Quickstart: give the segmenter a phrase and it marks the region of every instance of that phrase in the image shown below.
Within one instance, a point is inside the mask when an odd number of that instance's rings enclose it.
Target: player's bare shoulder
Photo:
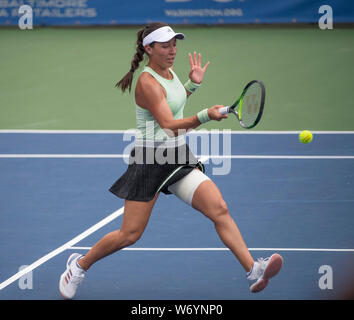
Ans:
[[[160,99],[164,98],[164,90],[156,79],[150,74],[144,71],[139,77],[135,90],[135,98],[136,104],[143,108],[148,109],[150,108],[151,104],[153,104]]]

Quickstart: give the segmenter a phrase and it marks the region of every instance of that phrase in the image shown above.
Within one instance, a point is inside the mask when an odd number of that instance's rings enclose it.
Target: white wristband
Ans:
[[[192,93],[196,91],[201,85],[202,84],[198,84],[193,82],[189,79],[184,85],[185,89]]]
[[[206,109],[208,108],[204,109],[197,113],[197,117],[200,123],[202,124],[207,122],[211,120],[208,114],[208,109]]]

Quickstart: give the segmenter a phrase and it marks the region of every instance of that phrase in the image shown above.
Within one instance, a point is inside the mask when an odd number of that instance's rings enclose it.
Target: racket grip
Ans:
[[[231,107],[227,106],[224,106],[226,107],[219,108],[218,110],[220,114],[225,114],[229,113],[229,108]]]

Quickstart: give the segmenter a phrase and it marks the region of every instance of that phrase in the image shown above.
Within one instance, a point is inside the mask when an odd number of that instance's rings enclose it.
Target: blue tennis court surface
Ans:
[[[233,133],[225,137],[205,134],[209,140],[209,150],[199,147],[196,153],[204,158],[207,173],[218,186],[254,258],[269,256],[273,252],[279,252],[284,257],[284,266],[280,273],[262,293],[250,294],[244,271],[234,256],[220,241],[211,221],[173,196],[160,195],[143,237],[134,246],[116,253],[100,261],[91,268],[77,294],[76,299],[202,299],[225,300],[248,299],[338,299],[354,282],[354,132],[340,133],[315,133],[313,142],[307,145],[299,143],[296,133],[259,133],[248,134]],[[104,235],[120,227],[124,202],[107,190],[126,169],[124,151],[132,141],[123,138],[123,133],[96,132],[21,132],[1,131],[0,136],[0,287],[0,299],[61,299],[58,289],[59,276],[64,270],[67,257],[73,252],[84,253]],[[213,175],[214,170],[224,167],[229,169],[226,175]],[[21,266],[30,266],[31,272],[23,275],[18,273]],[[220,149],[218,155],[212,147],[216,143]]]

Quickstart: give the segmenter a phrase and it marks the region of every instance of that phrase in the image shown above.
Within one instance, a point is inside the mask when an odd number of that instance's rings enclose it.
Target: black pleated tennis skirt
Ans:
[[[189,148],[185,143],[180,146],[172,147],[159,147],[135,146],[130,153],[128,168],[124,174],[110,187],[109,191],[118,197],[128,200],[141,201],[149,201],[153,199],[157,193],[162,192],[166,194],[171,194],[168,187],[190,173],[193,169],[197,168],[204,172],[204,165],[198,161]]]

